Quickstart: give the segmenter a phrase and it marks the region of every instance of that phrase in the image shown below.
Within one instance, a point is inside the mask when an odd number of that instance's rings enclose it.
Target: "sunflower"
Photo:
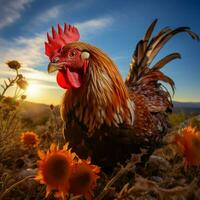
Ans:
[[[184,164],[187,168],[188,165],[200,165],[200,132],[197,132],[194,127],[189,126],[185,128],[184,127],[181,131],[181,134],[176,136],[175,138],[175,142],[179,148],[179,149],[182,154],[184,158]]]
[[[41,160],[38,161],[38,171],[35,180],[39,181],[42,184],[46,184],[47,188],[46,189],[46,197],[48,196],[51,191],[52,190],[56,190],[55,197],[65,199],[69,189],[69,180],[72,170],[72,166],[73,168],[75,154],[71,152],[68,148],[68,145],[66,145],[60,150],[58,146],[54,144],[51,144],[50,150],[45,154],[44,152],[38,150],[38,154]]]
[[[90,164],[90,159],[86,159],[88,160],[80,160],[74,165],[72,174],[70,178],[70,193],[77,195],[83,194],[87,200],[90,200],[92,191],[96,186],[97,181],[99,177],[97,174],[100,172],[100,167],[93,165]]]
[[[22,133],[21,136],[21,142],[27,146],[30,146],[37,147],[39,143],[39,139],[37,134],[36,133],[27,131],[27,132]]]

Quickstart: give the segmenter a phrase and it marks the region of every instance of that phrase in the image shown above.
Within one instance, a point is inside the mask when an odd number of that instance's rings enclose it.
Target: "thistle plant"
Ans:
[[[8,78],[0,85],[2,90],[0,90],[0,141],[1,145],[0,150],[2,154],[6,149],[10,149],[7,147],[10,145],[10,141],[16,137],[17,136],[16,131],[17,133],[20,126],[20,119],[19,121],[20,116],[18,115],[20,108],[20,106],[26,98],[26,95],[23,94],[28,86],[28,83],[25,77],[20,73],[21,65],[18,61],[14,60],[13,60],[6,63],[11,70],[12,70],[15,75],[11,78],[10,77]],[[7,93],[10,88],[15,86],[14,92],[13,96],[7,96]]]
[[[0,94],[0,102],[1,102],[9,88],[13,87],[11,86],[16,86],[14,94],[14,96],[13,96],[16,100],[20,95],[24,94],[22,93],[22,89],[24,92],[28,86],[28,83],[25,77],[20,73],[19,72],[20,67],[21,69],[21,64],[17,61],[15,60],[13,60],[6,63],[10,69],[12,69],[15,73],[15,74],[14,78],[8,78],[6,81],[5,79],[3,84],[1,84],[1,88],[3,89],[1,93]]]

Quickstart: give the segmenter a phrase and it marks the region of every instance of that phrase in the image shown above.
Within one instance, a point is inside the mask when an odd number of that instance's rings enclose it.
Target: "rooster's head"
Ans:
[[[76,27],[73,27],[69,25],[65,24],[64,29],[64,31],[58,24],[58,32],[55,31],[54,26],[52,29],[52,37],[47,33],[48,42],[45,42],[45,54],[49,57],[50,61],[49,65],[48,66],[48,72],[50,73],[58,70],[57,77],[57,81],[60,86],[65,89],[77,88],[81,87],[84,82],[85,82],[86,76],[86,72],[89,60],[89,58],[90,54],[86,51],[82,49],[82,50],[76,47],[78,45],[72,46],[68,46],[73,43],[80,43],[76,41],[78,41],[80,37],[79,33]]]

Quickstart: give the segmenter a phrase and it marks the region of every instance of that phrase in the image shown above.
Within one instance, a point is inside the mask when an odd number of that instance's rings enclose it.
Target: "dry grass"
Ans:
[[[8,103],[1,102],[0,118],[1,122],[0,131],[0,184],[0,199],[11,199],[15,200],[20,199],[43,199],[45,195],[45,190],[44,186],[38,185],[35,181],[28,177],[35,175],[37,164],[38,157],[37,153],[37,149],[34,147],[28,147],[22,144],[20,140],[21,133],[25,131],[30,131],[28,127],[32,127],[31,131],[37,133],[41,141],[39,145],[39,149],[48,149],[51,143],[54,142],[64,145],[64,141],[61,134],[57,134],[61,132],[61,120],[56,118],[60,115],[55,113],[58,109],[53,110],[49,108],[49,117],[45,120],[43,126],[39,121],[38,124],[34,122],[24,125],[24,119],[20,116],[21,107],[23,107],[23,101],[19,100],[17,107],[14,108]]]
[[[106,174],[102,172],[98,185],[94,193],[94,200],[109,199],[114,199],[118,200],[127,199],[127,200],[132,199],[140,200],[147,199],[158,199],[162,200],[173,199],[199,199],[200,189],[199,190],[200,178],[200,167],[191,167],[186,170],[183,165],[182,158],[175,146],[170,143],[175,132],[171,131],[164,139],[166,144],[161,148],[156,150],[144,167],[137,169],[136,163],[140,162],[140,155],[133,155],[131,159],[125,164],[116,166],[112,174]],[[27,129],[22,124],[23,119],[20,118],[20,106],[24,104],[21,101],[15,109],[10,105],[1,103],[2,107],[6,109],[11,108],[6,117],[2,118],[5,109],[1,109],[1,121],[3,125],[1,131],[0,162],[0,199],[18,200],[23,199],[44,199],[45,193],[45,187],[35,182],[32,178],[35,174],[36,170],[36,163],[38,159],[36,148],[31,149],[24,146],[20,143],[20,134]],[[61,122],[59,118],[59,114],[57,108],[49,108],[49,117],[42,126],[39,122],[39,124],[34,124],[33,131],[39,135],[41,142],[39,147],[47,150],[52,142],[64,143],[61,133]],[[70,199],[83,199],[82,195],[75,197],[71,196]],[[54,199],[53,195],[49,195],[48,199]],[[192,119],[197,124],[196,119]],[[7,126],[8,122],[11,126]],[[11,124],[9,120],[13,121]]]

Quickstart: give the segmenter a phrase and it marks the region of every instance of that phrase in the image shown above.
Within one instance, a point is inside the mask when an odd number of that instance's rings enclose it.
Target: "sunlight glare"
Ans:
[[[39,86],[36,84],[30,84],[27,89],[27,95],[30,96],[37,96],[39,92]]]

